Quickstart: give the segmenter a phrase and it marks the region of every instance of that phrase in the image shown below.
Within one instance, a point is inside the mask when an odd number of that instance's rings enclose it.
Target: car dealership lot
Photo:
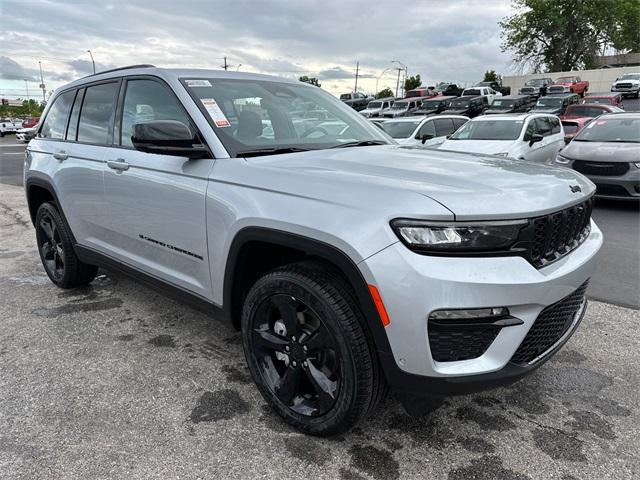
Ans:
[[[437,412],[419,421],[406,416],[395,401],[386,401],[375,417],[345,436],[324,440],[304,436],[292,430],[264,408],[264,402],[248,377],[238,334],[224,324],[117,275],[103,274],[85,289],[62,291],[51,285],[40,264],[22,189],[0,184],[0,315],[3,325],[0,343],[0,478],[306,478],[493,478],[516,479],[637,478],[640,473],[640,455],[636,444],[640,431],[640,408],[637,403],[640,375],[636,369],[640,337],[637,327],[639,311],[593,302],[578,332],[555,358],[525,380],[508,388],[450,400]]]

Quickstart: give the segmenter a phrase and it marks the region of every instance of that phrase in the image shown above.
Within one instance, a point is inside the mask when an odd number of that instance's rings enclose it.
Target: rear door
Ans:
[[[205,212],[205,197],[209,175],[214,163],[212,158],[192,160],[186,157],[141,152],[133,148],[131,139],[134,124],[156,120],[174,120],[182,122],[196,133],[196,127],[171,89],[162,81],[153,77],[132,77],[125,79],[121,92],[113,146],[107,152],[108,167],[105,173],[105,193],[111,215],[111,229],[106,237],[114,256],[119,260],[146,273],[206,298],[212,297],[207,247],[207,230]]]
[[[523,153],[517,157],[522,157],[527,160],[538,162],[543,162],[545,157],[544,142],[545,142],[544,135],[544,128],[549,128],[545,123],[539,122],[540,118],[531,118],[527,124],[520,151]],[[543,140],[529,145],[530,140],[534,134],[538,134],[543,135]]]

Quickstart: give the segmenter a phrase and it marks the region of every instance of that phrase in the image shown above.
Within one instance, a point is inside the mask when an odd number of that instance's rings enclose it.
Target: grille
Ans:
[[[573,162],[573,169],[581,173],[602,176],[621,176],[628,172],[629,168],[629,164],[625,162],[597,162],[577,160]]]
[[[609,196],[625,196],[623,197],[631,196],[629,192],[621,185],[603,184],[596,184],[596,192],[598,195]]]
[[[630,83],[618,83],[617,85],[616,83],[616,88],[625,88],[629,89],[632,88],[632,84]]]
[[[585,300],[585,292],[588,285],[588,280],[574,292],[560,301],[543,309],[510,361],[517,364],[528,364],[551,348],[571,327],[574,320]]]
[[[540,268],[564,256],[579,246],[590,233],[590,218],[593,205],[593,197],[589,200],[564,210],[545,216],[533,219],[533,238],[530,253],[530,260],[533,265]]]
[[[549,92],[554,93],[562,93],[565,91],[565,87],[563,86],[550,86],[548,89]]]
[[[524,87],[520,89],[522,93],[529,94],[534,93],[534,88],[532,87]]]
[[[428,330],[430,347],[432,356],[435,361],[446,362],[465,360],[476,358],[485,353],[500,331],[500,327],[477,326],[479,327],[467,326],[461,327],[454,324],[449,325],[435,324],[430,319]]]

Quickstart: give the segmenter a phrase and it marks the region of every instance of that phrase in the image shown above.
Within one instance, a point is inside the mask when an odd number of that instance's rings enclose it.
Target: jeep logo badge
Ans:
[[[572,193],[577,193],[582,191],[580,186],[578,185],[570,185],[570,189]]]

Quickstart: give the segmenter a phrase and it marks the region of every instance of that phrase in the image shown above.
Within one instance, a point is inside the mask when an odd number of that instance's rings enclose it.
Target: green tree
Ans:
[[[316,77],[309,77],[305,75],[306,76],[303,76],[299,77],[299,81],[311,84],[312,85],[314,85],[318,87],[321,87],[321,85]]]
[[[376,98],[394,97],[394,93],[391,89],[387,87],[380,91],[376,94]]]
[[[501,81],[500,75],[496,74],[495,70],[487,70],[484,75],[483,81],[486,82],[492,81],[499,82]]]
[[[409,77],[406,78],[404,84],[404,91],[406,92],[413,89],[417,88],[422,84],[421,79],[419,74],[417,74],[417,75]]]
[[[612,48],[618,51],[640,50],[640,1],[634,0],[511,0],[515,13],[499,22],[502,29],[502,51],[513,53],[515,62],[522,67],[529,67],[535,72],[548,71],[563,71],[594,67],[594,57]]]

